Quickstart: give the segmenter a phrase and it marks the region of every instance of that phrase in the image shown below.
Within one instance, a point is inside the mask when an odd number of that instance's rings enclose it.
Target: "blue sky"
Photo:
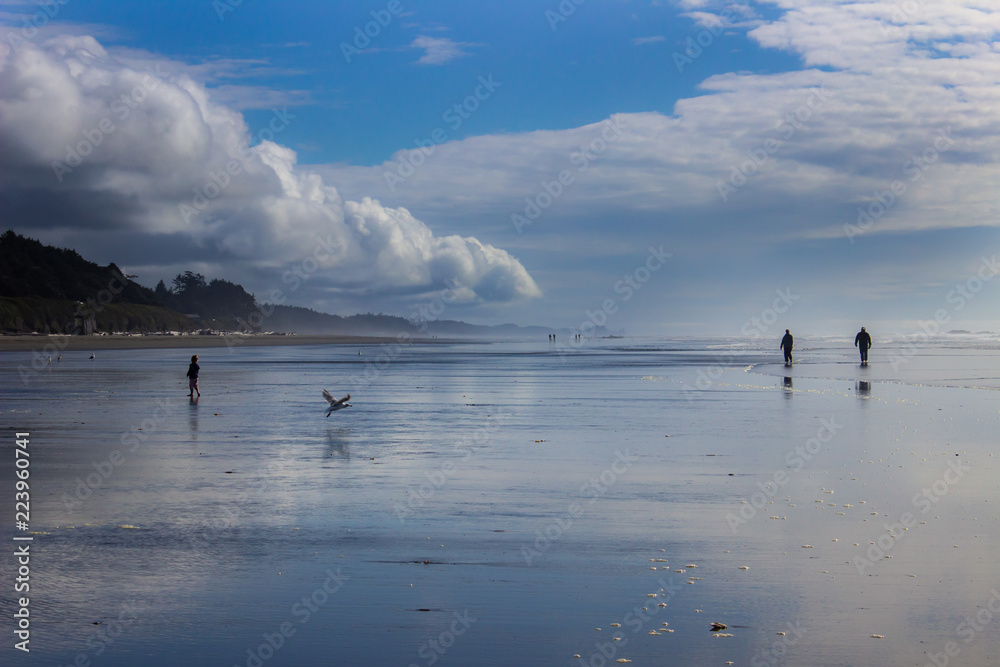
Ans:
[[[29,22],[46,8],[29,2],[0,4],[0,137],[10,146],[0,170],[3,225],[128,267],[149,285],[187,268],[243,282],[259,296],[279,290],[287,302],[342,314],[370,310],[406,315],[453,284],[458,295],[443,318],[577,327],[608,298],[618,305],[608,327],[649,334],[737,334],[789,287],[799,296],[773,328],[820,334],[850,333],[862,319],[872,328],[909,334],[943,308],[949,328],[998,329],[998,296],[991,274],[961,308],[951,292],[981,273],[995,246],[998,101],[998,15],[976,3],[825,2],[797,0],[736,4],[711,0],[587,0],[557,23],[560,2],[265,3],[246,0],[235,6],[221,2],[66,2],[34,33]],[[155,84],[80,165],[61,175],[54,165],[106,118],[115,119],[114,100],[132,92],[145,73],[156,72]],[[615,287],[662,245],[672,257],[627,297]],[[238,173],[197,211],[191,206],[239,151],[247,151]],[[373,21],[373,11],[386,23],[361,52],[345,57],[342,46]],[[312,260],[321,238],[334,250],[292,290],[288,271]],[[519,225],[533,205],[547,198],[535,220]],[[475,106],[460,117],[450,110],[467,99]],[[552,199],[561,172],[568,180]],[[419,140],[434,148],[414,153]]]
[[[721,31],[704,54],[678,72],[671,56],[703,29],[674,6],[589,0],[553,28],[544,11],[558,11],[558,4],[529,0],[463,3],[400,1],[403,12],[379,30],[363,53],[345,56],[342,44],[354,45],[356,28],[370,24],[389,3],[295,2],[243,2],[234,7],[224,2],[69,2],[57,18],[112,28],[116,38],[101,43],[144,49],[193,64],[226,60],[258,61],[215,83],[265,86],[276,91],[297,92],[297,121],[288,131],[286,141],[300,150],[302,163],[344,162],[376,165],[441,125],[443,112],[468,95],[478,77],[492,74],[504,90],[448,136],[457,139],[476,134],[570,128],[601,120],[616,112],[669,111],[678,99],[696,94],[699,82],[714,72],[740,70],[771,72],[797,68],[799,57],[758,46],[741,31]],[[438,66],[417,65],[425,50],[411,45],[421,35],[460,43],[461,54]],[[252,129],[267,123],[269,111],[250,109],[245,112]],[[636,38],[656,39],[643,45],[632,44]]]

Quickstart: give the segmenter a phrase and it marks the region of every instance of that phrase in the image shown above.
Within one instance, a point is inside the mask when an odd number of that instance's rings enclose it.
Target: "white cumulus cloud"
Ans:
[[[276,108],[268,125],[253,138],[242,114],[218,102],[212,91],[186,74],[182,65],[130,53],[127,60],[108,53],[94,37],[65,35],[0,48],[0,205],[5,227],[68,238],[89,236],[91,244],[118,246],[115,261],[132,265],[144,263],[137,255],[143,246],[157,248],[145,265],[169,268],[193,265],[216,276],[248,281],[248,287],[281,287],[280,275],[306,258],[323,257],[309,278],[309,286],[322,290],[333,304],[337,295],[419,295],[451,286],[469,302],[505,302],[540,296],[540,290],[521,263],[505,251],[470,236],[436,236],[430,227],[403,208],[389,208],[364,195],[358,202],[343,201],[336,188],[318,174],[297,164],[296,152],[281,144],[281,132],[295,121],[294,109]]]

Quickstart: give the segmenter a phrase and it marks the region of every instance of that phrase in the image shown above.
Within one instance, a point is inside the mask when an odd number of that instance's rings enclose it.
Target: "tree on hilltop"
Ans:
[[[185,294],[202,290],[206,287],[206,279],[204,275],[190,271],[186,271],[182,274],[178,274],[172,281],[173,287],[172,291],[176,294],[183,296]]]

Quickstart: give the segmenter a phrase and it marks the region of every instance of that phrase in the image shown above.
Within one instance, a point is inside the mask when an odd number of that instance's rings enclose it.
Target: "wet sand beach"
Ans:
[[[780,354],[721,339],[665,342],[625,340],[594,342],[572,351],[545,344],[409,345],[375,365],[376,347],[329,346],[253,347],[200,353],[202,398],[194,404],[186,396],[187,350],[108,350],[91,361],[80,353],[21,382],[15,369],[31,359],[29,351],[0,353],[7,384],[1,392],[7,432],[31,432],[31,655],[0,646],[3,664],[71,664],[80,657],[101,665],[609,665],[627,661],[635,665],[921,665],[949,656],[950,664],[991,664],[997,660],[1000,586],[996,439],[1000,358],[992,342],[929,347],[893,367],[888,346],[861,369],[848,341],[801,341],[793,368],[782,367]],[[351,392],[353,407],[325,418],[324,387],[338,396]],[[0,492],[13,498],[13,456],[0,463]],[[17,604],[5,585],[0,611],[9,620]],[[9,545],[17,532],[8,520],[0,532]],[[9,553],[3,571],[16,568]]]

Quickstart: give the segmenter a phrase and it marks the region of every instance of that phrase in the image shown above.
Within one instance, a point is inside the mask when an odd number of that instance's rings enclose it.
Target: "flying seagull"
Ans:
[[[353,406],[346,402],[351,398],[349,394],[343,398],[338,400],[333,397],[328,391],[324,389],[323,394],[324,397],[330,405],[326,417],[329,417],[332,412]]]

